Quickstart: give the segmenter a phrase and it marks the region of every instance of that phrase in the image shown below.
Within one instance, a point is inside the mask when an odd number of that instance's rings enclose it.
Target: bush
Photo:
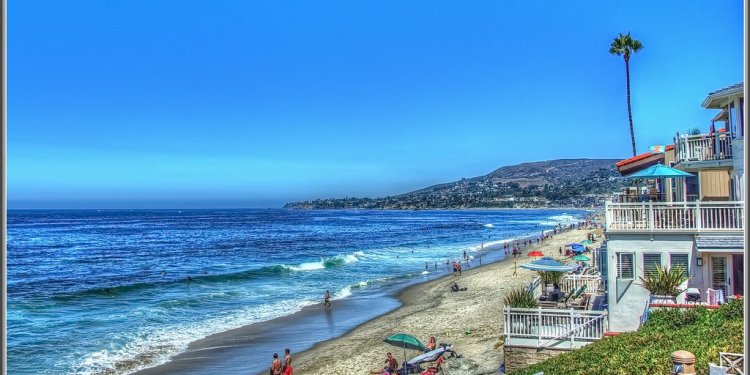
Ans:
[[[538,307],[538,304],[532,293],[522,288],[517,288],[512,290],[504,297],[503,301],[505,305],[509,307],[520,308],[534,308]]]
[[[678,350],[687,350],[696,356],[696,374],[708,374],[708,362],[718,362],[719,352],[730,352],[741,353],[743,349],[743,304],[741,300],[722,305],[717,311],[701,308],[681,309],[663,308],[652,313],[649,319],[639,331],[626,333],[600,340],[576,351],[565,353],[541,363],[510,373],[514,375],[531,375],[542,371],[546,374],[645,374],[668,375],[672,371],[671,353]]]
[[[683,269],[678,267],[668,268],[665,266],[656,269],[656,272],[647,274],[645,278],[639,277],[643,287],[649,291],[653,295],[657,295],[676,296],[683,292],[678,287],[688,279]]]

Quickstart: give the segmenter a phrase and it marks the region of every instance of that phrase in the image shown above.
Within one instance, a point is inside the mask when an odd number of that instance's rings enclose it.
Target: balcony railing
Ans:
[[[690,135],[682,135],[676,138],[675,147],[675,162],[690,161],[708,161],[726,159],[732,159],[731,137],[730,134],[717,132],[712,134]]]
[[[540,348],[563,345],[562,348],[575,348],[602,338],[608,329],[607,311],[593,311],[529,308],[516,308],[504,307],[504,341],[506,345],[520,345]]]
[[[744,230],[744,202],[700,202],[648,203],[613,203],[609,202],[605,204],[606,227],[608,232],[627,231],[695,232],[708,231],[729,231],[734,232]]]
[[[586,292],[596,292],[603,288],[603,280],[601,276],[597,275],[565,275],[561,280],[560,285],[561,289],[567,293],[568,291],[577,289],[584,285],[586,286]]]

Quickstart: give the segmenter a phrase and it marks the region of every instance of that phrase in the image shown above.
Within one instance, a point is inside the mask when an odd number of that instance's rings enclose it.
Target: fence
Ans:
[[[700,231],[704,230],[719,231],[744,231],[744,202],[698,202],[650,203],[615,203],[607,202],[605,206],[606,225],[607,231]]]
[[[717,132],[713,134],[687,135],[680,136],[675,144],[676,148],[675,157],[675,162],[688,161],[705,161],[727,159],[732,159],[731,139],[730,134]]]
[[[562,290],[567,292],[571,290],[575,290],[579,288],[584,285],[586,285],[586,292],[596,292],[601,289],[603,280],[601,276],[595,275],[566,275],[562,278],[560,286]]]
[[[521,344],[526,346],[530,345],[540,348],[549,347],[561,342],[567,341],[571,349],[575,347],[577,341],[579,345],[600,339],[608,329],[607,311],[591,311],[531,308],[516,308],[504,307],[504,337],[506,345]]]

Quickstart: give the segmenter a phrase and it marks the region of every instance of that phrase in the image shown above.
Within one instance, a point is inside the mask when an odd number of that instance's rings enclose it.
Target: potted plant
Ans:
[[[645,275],[645,277],[639,277],[643,287],[649,291],[650,295],[650,303],[676,303],[676,297],[685,291],[679,288],[689,278],[684,271],[684,269],[678,267],[670,268],[663,266],[658,268],[653,272]]]
[[[504,296],[503,301],[505,306],[513,308],[538,308],[538,303],[531,292],[523,288],[514,288],[509,293]],[[535,317],[527,317],[515,316],[511,318],[510,326],[513,333],[528,333],[530,327],[526,324],[535,324],[536,320]]]

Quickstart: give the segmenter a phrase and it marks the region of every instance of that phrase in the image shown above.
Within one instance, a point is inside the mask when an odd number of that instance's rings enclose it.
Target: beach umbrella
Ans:
[[[405,353],[406,349],[418,350],[419,351],[424,351],[426,348],[417,338],[411,335],[403,333],[398,333],[400,334],[395,334],[388,337],[383,340],[387,343],[394,346],[399,347],[404,349],[404,360],[406,360],[406,355]]]
[[[565,272],[572,271],[577,267],[570,265],[566,265],[559,262],[549,257],[545,257],[538,260],[528,263],[521,265],[520,267],[531,270],[542,271],[548,271]]]
[[[583,245],[589,245],[593,243],[589,240],[585,240],[583,241],[582,242]]]
[[[585,262],[590,261],[590,258],[584,255],[577,255],[573,257],[572,256],[572,260],[577,261],[581,261]]]
[[[584,245],[577,243],[574,243],[566,245],[572,249],[573,253],[581,253],[585,251],[585,249]]]
[[[534,257],[538,257],[543,256],[545,255],[541,252],[536,250],[531,252],[527,255]]]

